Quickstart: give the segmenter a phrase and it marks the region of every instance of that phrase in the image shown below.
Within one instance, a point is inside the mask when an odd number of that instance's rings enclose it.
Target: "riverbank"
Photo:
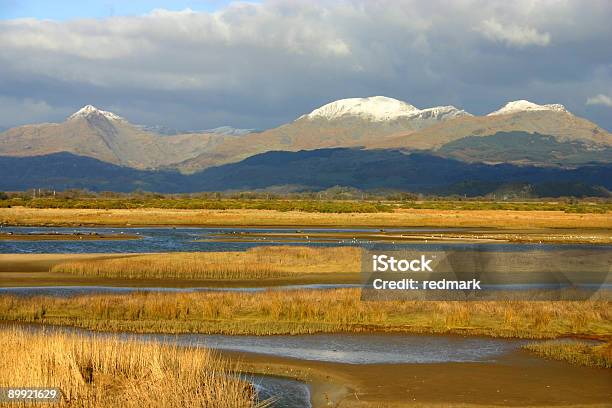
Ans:
[[[562,211],[522,210],[457,210],[435,209],[410,209],[396,208],[388,212],[360,213],[327,213],[246,209],[204,210],[144,208],[134,209],[74,209],[13,207],[0,209],[0,224],[20,226],[254,226],[262,227],[267,226],[301,228],[309,226],[325,227],[356,226],[385,227],[460,227],[525,229],[544,228],[566,228],[580,230],[589,230],[593,229],[608,230],[612,228],[612,218],[606,213],[571,213]]]

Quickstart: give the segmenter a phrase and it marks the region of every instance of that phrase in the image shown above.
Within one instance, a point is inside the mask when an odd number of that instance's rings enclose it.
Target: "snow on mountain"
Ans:
[[[92,105],[87,105],[68,117],[68,120],[71,120],[81,118],[86,118],[94,116],[102,116],[110,120],[121,121],[126,121],[125,119],[111,112],[99,109]]]
[[[245,135],[251,133],[255,131],[255,129],[244,129],[236,128],[229,126],[222,126],[211,129],[202,130],[201,133],[207,133],[223,135],[236,136],[240,136]]]
[[[435,107],[422,110],[408,103],[396,99],[383,96],[374,96],[363,98],[351,98],[338,100],[322,106],[314,110],[310,113],[302,116],[298,119],[309,119],[311,120],[320,118],[332,120],[344,117],[358,117],[365,120],[374,121],[387,121],[406,118],[439,119],[445,117],[449,117],[471,115],[452,106],[447,106]]]
[[[560,112],[569,113],[563,105],[559,104],[552,104],[540,105],[530,102],[526,100],[518,100],[509,102],[500,109],[496,111],[490,113],[486,116],[491,116],[509,114],[520,112],[529,111],[555,111]]]
[[[415,115],[412,117],[417,117],[421,119],[437,119],[439,120],[465,116],[473,116],[473,115],[463,110],[461,110],[453,106],[438,106],[436,107],[428,108],[421,110]]]

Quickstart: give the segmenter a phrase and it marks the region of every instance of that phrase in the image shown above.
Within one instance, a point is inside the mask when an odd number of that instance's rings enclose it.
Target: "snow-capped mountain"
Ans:
[[[124,118],[111,112],[99,109],[92,105],[86,105],[69,116],[67,120],[73,120],[81,118],[86,118],[100,116],[104,117],[107,119],[117,121],[127,122]]]
[[[276,128],[258,132],[226,126],[203,131],[174,134],[174,130],[163,131],[158,127],[135,125],[115,113],[87,105],[72,114],[63,122],[20,126],[0,132],[0,156],[41,156],[61,152],[66,152],[124,166],[140,169],[161,169],[174,168],[186,172],[194,172],[213,166],[234,163],[257,154],[272,151],[294,151],[341,147],[381,149],[400,149],[406,151],[441,151],[454,141],[454,152],[460,151],[462,160],[483,160],[489,162],[505,162],[511,152],[525,162],[546,164],[550,161],[542,155],[542,151],[566,152],[555,155],[557,161],[572,160],[576,163],[598,158],[612,147],[612,135],[592,122],[570,114],[561,104],[540,105],[523,100],[510,102],[500,109],[486,116],[475,116],[453,106],[440,106],[422,109],[403,101],[383,96],[342,99],[329,103]]]
[[[498,110],[490,113],[486,116],[504,115],[527,111],[553,111],[557,112],[570,113],[563,105],[559,104],[548,104],[542,105],[536,104],[526,100],[518,100],[509,102]]]
[[[303,116],[297,119],[320,119],[333,120],[352,117],[370,121],[391,121],[401,119],[421,118],[422,119],[438,119],[461,116],[466,116],[471,114],[451,106],[442,106],[424,109],[422,110],[406,102],[383,96],[374,96],[363,98],[352,98],[337,100],[322,106]]]
[[[404,132],[412,132],[461,117],[472,117],[469,113],[451,106],[443,106],[424,109],[420,109],[406,102],[383,96],[341,99],[327,104],[299,117],[292,122],[258,133],[251,133],[236,139],[227,139],[214,154],[205,154],[185,162],[182,168],[188,171],[193,171],[214,165],[235,162],[258,153],[274,150],[295,151],[334,147],[349,147],[366,146],[376,141],[382,140],[392,135]]]
[[[561,104],[551,104],[539,105],[523,99],[506,103],[502,108],[484,116],[467,116],[453,120],[445,121],[436,126],[425,127],[414,131],[408,131],[394,135],[390,138],[377,140],[366,146],[377,148],[400,148],[414,150],[437,150],[450,143],[465,138],[484,137],[493,136],[498,134],[505,136],[498,141],[511,144],[518,140],[510,138],[506,135],[521,133],[525,139],[529,135],[539,135],[553,138],[555,143],[577,143],[586,146],[594,152],[612,145],[612,139],[610,133],[587,120],[574,115]],[[517,145],[514,150],[525,153],[524,157],[533,156],[529,151],[534,145]],[[477,149],[485,149],[483,144],[476,147],[470,147],[473,153],[478,153]],[[545,151],[548,147],[541,146]],[[480,142],[485,143],[484,139]]]

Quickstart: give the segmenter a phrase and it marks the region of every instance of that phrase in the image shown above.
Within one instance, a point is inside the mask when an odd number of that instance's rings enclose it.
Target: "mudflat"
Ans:
[[[354,240],[375,242],[432,243],[556,243],[579,244],[612,244],[612,231],[604,229],[539,229],[490,229],[455,231],[421,231],[399,232],[381,230],[375,233],[371,232],[329,232],[324,230],[304,232],[299,229],[293,232],[247,232],[218,234],[213,237],[212,241],[227,242],[263,242],[261,241],[292,243],[342,243],[349,244]],[[210,239],[197,241],[211,241]]]
[[[53,266],[62,262],[72,261],[95,260],[129,257],[138,254],[119,254],[97,253],[88,253],[86,254],[0,254],[0,272],[46,272]]]
[[[416,364],[371,364],[365,365],[343,364],[300,360],[248,353],[226,352],[220,353],[240,362],[239,369],[243,371],[289,377],[304,381],[310,385],[314,407],[336,406],[344,408],[353,407],[412,407],[487,406],[498,405],[524,407],[597,406],[606,407],[612,399],[612,370],[575,366],[567,363],[537,358],[522,349],[504,356],[495,362]]]

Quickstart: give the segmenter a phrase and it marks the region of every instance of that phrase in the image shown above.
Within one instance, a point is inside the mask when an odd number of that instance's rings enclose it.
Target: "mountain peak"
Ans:
[[[500,109],[496,111],[490,113],[486,116],[493,116],[497,115],[510,114],[519,112],[530,111],[554,111],[566,113],[569,113],[563,105],[559,104],[549,104],[541,105],[525,100],[518,100],[509,102]]]
[[[374,97],[340,99],[322,106],[301,117],[309,119],[322,118],[330,120],[339,118],[345,116],[356,116],[365,119],[376,121],[392,120],[404,116],[410,116],[418,112],[419,109],[408,103],[396,99],[383,96],[372,96]]]
[[[125,119],[111,112],[99,109],[92,105],[86,105],[80,109],[67,118],[70,120],[81,118],[87,118],[93,116],[102,116],[110,120],[121,121],[125,121]]]

